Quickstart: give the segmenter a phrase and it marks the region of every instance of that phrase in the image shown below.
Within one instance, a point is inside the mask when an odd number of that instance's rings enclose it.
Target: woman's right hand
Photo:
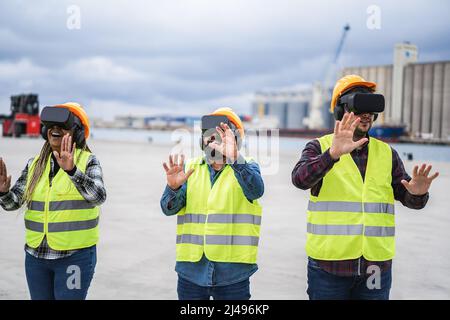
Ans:
[[[6,166],[2,158],[0,158],[0,193],[8,193],[11,185],[11,176],[8,176]]]
[[[172,190],[176,190],[180,188],[188,179],[192,173],[193,173],[194,169],[189,170],[186,174],[184,171],[184,155],[177,155],[172,156],[171,154],[169,157],[169,166],[164,161],[163,166],[166,172],[167,180],[167,184]],[[177,161],[180,160],[180,162]]]

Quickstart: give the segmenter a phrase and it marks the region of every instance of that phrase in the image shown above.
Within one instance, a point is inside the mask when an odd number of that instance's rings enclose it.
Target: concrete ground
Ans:
[[[98,262],[88,299],[176,299],[175,246],[176,218],[164,216],[158,204],[165,185],[165,174],[161,164],[168,156],[171,146],[157,146],[146,143],[133,143],[94,141],[90,145],[100,161],[103,168],[108,198],[101,211],[101,240],[98,246]],[[259,257],[259,270],[251,279],[252,299],[307,299],[306,288],[306,256],[304,251],[308,192],[296,189],[291,183],[290,174],[301,150],[294,150],[290,153],[281,153],[279,173],[275,175],[265,175],[265,193],[261,202],[264,208]],[[432,163],[441,174],[431,187],[431,196],[427,207],[420,211],[409,210],[397,202],[397,255],[394,262],[391,299],[450,299],[450,214],[447,195],[450,189],[450,163]],[[24,236],[23,211],[5,212],[0,208],[0,299],[29,299],[24,270]],[[28,159],[40,150],[43,140],[31,139],[0,139],[0,151],[15,182]],[[409,162],[404,164],[410,173],[415,162]]]

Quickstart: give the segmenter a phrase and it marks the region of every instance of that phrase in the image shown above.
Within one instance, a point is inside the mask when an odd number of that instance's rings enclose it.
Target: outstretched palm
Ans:
[[[351,113],[345,113],[341,121],[336,121],[333,138],[332,145],[330,149],[330,154],[333,159],[339,159],[342,155],[350,153],[357,148],[365,144],[368,140],[366,137],[357,141],[353,141],[354,132],[360,121],[359,117],[354,116],[353,112]]]
[[[184,171],[184,155],[177,155],[172,156],[171,154],[169,157],[169,166],[164,161],[163,166],[166,172],[167,182],[168,186],[173,190],[176,190],[182,186],[188,179],[192,173],[193,173],[194,169],[190,169],[186,174]]]
[[[215,141],[210,144],[211,147],[223,155],[233,163],[238,157],[238,150],[235,136],[233,132],[227,124],[222,123],[216,129],[219,134],[221,138],[221,143]]]
[[[7,174],[7,169],[5,164],[2,158],[0,158],[0,193],[5,193],[9,191],[11,184],[11,176]]]
[[[423,195],[427,193],[430,187],[432,182],[439,174],[439,172],[434,173],[433,175],[429,177],[429,174],[432,168],[431,164],[428,167],[425,163],[421,165],[420,170],[418,166],[414,166],[412,179],[410,181],[402,180],[401,182],[405,187],[410,194],[417,195]]]
[[[68,134],[66,134],[62,139],[60,152],[55,151],[53,152],[56,159],[60,167],[65,171],[69,171],[73,169],[75,165],[74,164],[74,153],[76,148],[76,144],[74,142],[72,146],[72,137]]]

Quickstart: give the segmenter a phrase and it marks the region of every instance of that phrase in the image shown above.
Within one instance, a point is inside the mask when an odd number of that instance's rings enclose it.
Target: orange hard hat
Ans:
[[[62,104],[56,105],[54,107],[66,108],[67,109],[79,118],[83,126],[84,126],[85,138],[87,140],[89,136],[90,132],[90,128],[89,119],[85,111],[81,105],[75,102],[67,102]]]
[[[332,113],[340,96],[346,91],[354,87],[361,86],[369,88],[375,91],[377,84],[373,82],[369,82],[365,80],[365,79],[358,75],[346,75],[337,81],[333,91],[330,109]]]
[[[232,110],[232,108],[227,107],[223,107],[214,111],[211,115],[219,115],[226,116],[236,127],[239,131],[242,139],[244,136],[244,127],[242,122],[238,115]]]

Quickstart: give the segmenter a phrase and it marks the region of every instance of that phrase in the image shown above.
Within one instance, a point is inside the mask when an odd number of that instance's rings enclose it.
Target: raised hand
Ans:
[[[60,167],[61,168],[65,171],[69,171],[73,169],[74,167],[74,154],[76,149],[76,145],[74,142],[72,145],[72,138],[69,134],[65,134],[63,138],[62,139],[60,152],[58,153],[57,151],[53,151],[53,153]]]
[[[433,180],[439,175],[439,172],[434,173],[433,175],[429,177],[429,174],[432,168],[431,164],[428,167],[425,163],[420,168],[416,165],[413,170],[413,174],[412,178],[409,182],[405,180],[400,181],[410,194],[417,195],[423,195],[427,193]]]
[[[171,154],[169,157],[169,166],[164,161],[163,166],[166,172],[167,180],[167,184],[172,190],[176,190],[180,188],[188,179],[191,175],[195,169],[190,169],[186,174],[184,171],[184,159],[185,161],[184,155],[179,155],[177,154],[173,156]]]
[[[360,122],[360,118],[355,116],[353,112],[351,113],[345,113],[341,121],[336,121],[334,130],[334,134],[331,148],[330,149],[330,154],[332,158],[336,160],[340,158],[342,155],[350,153],[357,148],[365,144],[369,140],[366,138],[361,139],[355,142],[353,139],[354,132]]]
[[[9,192],[10,187],[11,185],[11,176],[8,176],[6,166],[2,158],[0,158],[0,193],[4,193]]]
[[[238,150],[236,142],[236,139],[234,134],[227,124],[221,122],[220,127],[215,127],[220,136],[222,141],[219,143],[216,141],[212,142],[209,146],[224,155],[228,159],[233,163],[238,157]]]

